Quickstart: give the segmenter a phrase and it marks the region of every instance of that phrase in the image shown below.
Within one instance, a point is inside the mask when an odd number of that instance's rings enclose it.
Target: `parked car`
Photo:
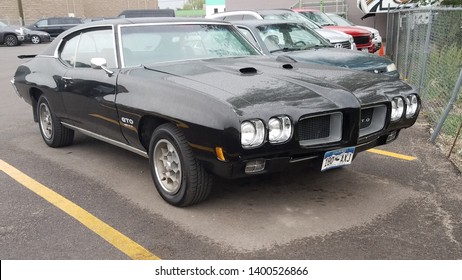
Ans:
[[[25,31],[28,35],[26,40],[24,41],[26,42],[30,42],[34,44],[39,44],[43,42],[49,42],[51,41],[51,37],[49,33],[41,31],[31,30],[27,28],[25,28]]]
[[[369,30],[372,34],[372,43],[374,44],[375,50],[376,51],[377,51],[381,48],[382,44],[382,38],[378,30],[372,27],[356,25],[347,19],[337,14],[331,13],[326,13],[327,16],[338,26],[351,26],[363,28]]]
[[[16,71],[12,82],[19,96],[32,106],[33,115],[45,143],[51,147],[62,147],[72,143],[75,130],[149,158],[151,174],[156,188],[165,201],[175,206],[187,206],[206,199],[212,188],[212,174],[232,178],[282,171],[293,164],[309,162],[319,167],[322,171],[350,164],[356,154],[373,147],[389,143],[398,137],[400,130],[413,125],[419,113],[420,99],[415,89],[403,81],[384,76],[337,67],[298,63],[286,58],[277,59],[264,56],[230,23],[200,19],[137,18],[97,22],[76,27],[62,34],[50,43],[43,53],[19,66]]]
[[[357,49],[360,50],[373,53],[375,51],[375,47],[372,41],[373,36],[371,32],[363,28],[356,27],[352,26],[339,26],[333,21],[324,13],[318,10],[312,9],[299,8],[292,10],[302,15],[315,22],[324,28],[338,31],[343,32],[352,36],[356,45]]]
[[[302,16],[291,10],[285,9],[275,9],[273,10],[247,11],[234,11],[217,13],[212,15],[206,16],[206,18],[228,21],[262,19],[266,20],[271,19],[297,21],[301,22],[311,29],[312,29],[320,35],[327,39],[332,44],[336,47],[357,50],[352,36],[338,31],[323,29],[317,24],[303,16]]]
[[[27,35],[24,29],[25,28],[19,27],[21,26],[8,25],[5,23],[0,21],[0,45],[6,44],[4,45],[9,46],[15,46],[20,45],[23,41],[27,39]]]
[[[121,12],[118,16],[120,18],[128,18],[149,17],[175,17],[175,11],[172,9],[139,9],[135,10],[125,10]]]
[[[31,30],[41,31],[49,33],[53,37],[57,36],[66,30],[83,23],[82,19],[74,17],[49,17],[51,18],[46,18],[38,20],[38,21],[31,25],[26,27]]]
[[[298,62],[305,62],[343,67],[399,78],[399,74],[395,65],[390,59],[368,53],[333,48],[325,39],[306,27],[302,24],[296,22],[265,20],[250,20],[248,21],[233,21],[232,23],[259,49],[266,55],[272,55],[276,56],[283,55],[292,59]]]

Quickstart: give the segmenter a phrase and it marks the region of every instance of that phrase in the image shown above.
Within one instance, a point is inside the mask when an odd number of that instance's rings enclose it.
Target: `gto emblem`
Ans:
[[[342,44],[338,43],[333,46],[336,48],[342,48]]]
[[[121,122],[125,124],[133,125],[134,123],[134,121],[132,119],[124,117],[121,117]]]
[[[371,122],[371,118],[364,118],[366,119],[361,119],[361,123],[367,123]]]

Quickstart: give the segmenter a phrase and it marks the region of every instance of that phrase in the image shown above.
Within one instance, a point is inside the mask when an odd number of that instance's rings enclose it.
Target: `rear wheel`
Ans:
[[[175,206],[185,207],[202,201],[206,199],[210,193],[212,185],[212,176],[207,173],[200,162],[196,159],[186,139],[180,130],[174,125],[169,123],[159,126],[154,132],[150,142],[149,153],[150,168],[152,177],[157,190],[164,200]]]
[[[37,111],[40,131],[43,139],[48,146],[53,147],[59,147],[66,146],[72,144],[74,135],[74,131],[63,126],[59,120],[55,115],[52,110],[47,99],[42,95],[39,99],[37,105]]]
[[[4,42],[5,40],[5,45],[10,46],[16,46],[20,43],[19,42],[16,36],[10,34],[6,36],[5,37]]]
[[[40,36],[36,35],[32,35],[31,37],[31,41],[33,44],[37,44],[41,43],[41,41]]]

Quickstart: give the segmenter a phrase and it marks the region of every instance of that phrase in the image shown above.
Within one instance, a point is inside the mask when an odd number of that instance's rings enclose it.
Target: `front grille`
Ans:
[[[300,140],[309,140],[322,138],[329,137],[330,131],[330,115],[323,116],[310,118],[303,120],[299,123],[299,136]]]
[[[354,37],[354,42],[357,44],[367,44],[371,41],[370,36],[357,36],[359,37]]]
[[[334,113],[330,114],[324,115],[319,116],[307,117],[302,118],[298,123],[298,137],[301,145],[305,146],[308,145],[317,145],[319,144],[336,142],[341,140],[342,130],[342,124],[343,118],[342,113]]]
[[[348,41],[343,41],[345,42],[340,42],[335,44],[341,44],[342,48],[351,49],[351,43]]]
[[[366,136],[377,132],[383,129],[385,125],[386,115],[387,109],[385,105],[380,105],[374,107],[366,108],[361,110],[360,137]]]

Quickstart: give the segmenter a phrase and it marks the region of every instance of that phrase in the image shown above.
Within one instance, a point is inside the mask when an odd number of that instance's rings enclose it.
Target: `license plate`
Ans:
[[[360,50],[363,52],[369,52],[369,49],[368,48],[364,48]]]
[[[354,155],[355,149],[355,147],[350,147],[346,148],[332,151],[329,151],[325,153],[321,169],[321,171],[325,171],[326,170],[343,166],[351,164]]]

